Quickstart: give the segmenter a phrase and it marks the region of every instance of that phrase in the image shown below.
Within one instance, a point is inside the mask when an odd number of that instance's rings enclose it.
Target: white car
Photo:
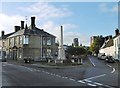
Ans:
[[[101,59],[101,57],[103,54],[104,53],[99,53],[98,55],[98,59]]]
[[[104,60],[108,57],[104,54],[103,54],[100,59],[103,60]]]

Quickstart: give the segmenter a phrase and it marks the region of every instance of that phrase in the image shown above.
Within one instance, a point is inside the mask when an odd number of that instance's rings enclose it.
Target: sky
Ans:
[[[115,30],[118,26],[118,3],[116,2],[2,2],[1,7],[2,9],[0,13],[0,31],[4,30],[6,34],[14,31],[14,27],[15,25],[19,25],[20,27],[20,21],[22,20],[30,26],[31,16],[35,16],[36,18],[36,27],[43,29],[48,32],[56,36],[56,39],[59,40],[60,38],[60,28],[61,24],[63,26],[64,34],[64,44],[66,44],[70,45],[73,43],[73,39],[76,38],[80,39],[79,40],[79,43],[83,45],[90,45],[90,36],[101,35],[105,36],[110,35],[115,35]],[[27,23],[26,20],[26,15],[27,17]]]

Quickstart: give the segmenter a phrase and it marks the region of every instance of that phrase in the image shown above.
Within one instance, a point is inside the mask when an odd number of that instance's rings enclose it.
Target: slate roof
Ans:
[[[5,39],[15,33],[16,32],[12,32],[12,33],[7,34],[2,37],[1,35],[0,40],[3,39]]]
[[[104,46],[101,47],[102,49],[113,46],[114,44],[113,39],[111,39],[107,42],[105,42]]]
[[[119,34],[113,37],[113,39],[119,36],[120,36],[120,32]]]
[[[24,34],[33,35],[40,35],[45,36],[56,37],[54,35],[50,34],[47,32],[46,32],[42,29],[40,29],[36,27],[32,29],[29,28],[31,27],[23,29],[22,29],[10,36],[8,38],[20,35],[26,35]]]

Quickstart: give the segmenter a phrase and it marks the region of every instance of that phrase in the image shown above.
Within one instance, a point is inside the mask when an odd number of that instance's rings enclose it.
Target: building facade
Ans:
[[[114,58],[119,60],[120,62],[120,34],[118,28],[116,31],[116,37],[115,35],[113,42],[114,40]]]
[[[35,24],[35,17],[31,17],[31,24],[28,28],[27,23],[24,27],[24,21],[21,21],[21,27],[19,26],[15,26],[15,28],[16,32],[6,38],[6,51],[7,57],[8,59],[17,60],[21,60],[25,58],[30,58],[36,60],[34,61],[39,61],[44,59],[44,60],[49,58],[54,59],[55,59],[54,57],[56,52],[55,52],[56,50],[54,49],[55,43],[55,36],[52,35],[46,32],[42,29],[37,28]]]
[[[109,37],[111,38],[107,38],[109,39],[105,41],[103,45],[99,51],[101,53],[105,53],[106,56],[111,56],[115,59],[120,61],[120,34],[118,29],[116,29],[115,32],[115,36],[113,38]]]
[[[7,47],[7,43],[6,40],[7,42],[7,37],[15,33],[15,32],[10,33],[5,35],[5,32],[3,31],[1,31],[0,44],[0,58],[2,59],[6,58],[6,53]]]

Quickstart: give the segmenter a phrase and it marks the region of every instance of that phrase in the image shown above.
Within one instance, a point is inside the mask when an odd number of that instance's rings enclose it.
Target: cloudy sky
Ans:
[[[90,43],[90,36],[97,35],[104,35],[102,36],[110,35],[114,35],[114,31],[118,26],[118,3],[116,2],[2,2],[2,4],[0,5],[2,9],[0,13],[0,31],[4,29],[6,34],[14,31],[14,26],[16,25],[20,25],[20,21],[23,20],[25,21],[26,20],[25,16],[27,16],[27,24],[30,25],[30,18],[31,16],[35,16],[36,18],[36,26],[54,35],[59,39],[60,31],[60,26],[63,25],[64,31],[64,44],[70,44],[73,42],[73,38],[77,37],[78,39],[79,37],[79,42],[84,45],[89,45]]]

